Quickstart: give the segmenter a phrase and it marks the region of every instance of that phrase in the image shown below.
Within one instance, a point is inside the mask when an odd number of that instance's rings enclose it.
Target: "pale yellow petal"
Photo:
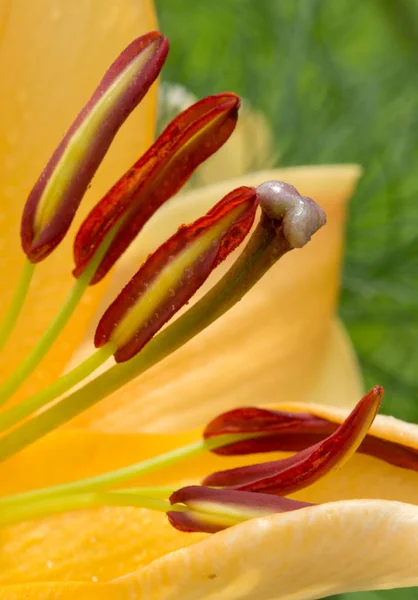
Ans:
[[[418,584],[418,570],[416,564],[418,549],[418,508],[407,504],[371,500],[335,503],[251,521],[215,535],[197,545],[167,556],[153,563],[147,568],[116,582],[115,596],[143,598],[150,600],[264,600],[309,600],[347,591],[413,586]]]
[[[21,591],[30,600],[70,600],[78,598],[116,600],[236,600],[312,600],[341,592],[414,586],[418,584],[416,561],[418,549],[418,508],[407,504],[375,500],[339,502],[253,520],[212,536],[195,545],[166,555],[142,569],[109,583],[96,586],[51,583],[34,586],[13,586],[0,588],[0,598],[15,600]]]
[[[352,406],[364,394],[364,386],[359,364],[347,332],[342,322],[336,316],[332,321],[330,335],[328,339],[328,345],[324,353],[324,358],[321,366],[316,373],[312,381],[307,400],[311,402],[329,404],[344,407]]]
[[[65,0],[14,0],[2,3],[0,37],[0,87],[2,91],[2,109],[0,115],[0,234],[0,315],[4,311],[11,297],[23,260],[19,235],[20,217],[26,197],[52,152],[110,64],[129,42],[142,33],[155,27],[155,18],[151,0],[129,0],[118,4],[111,0],[85,0],[76,3]],[[73,266],[70,236],[49,259],[38,267],[28,303],[11,342],[0,359],[0,376],[12,370],[34,344],[60,306],[74,281],[70,274]],[[80,211],[80,218],[148,145],[153,134],[155,93],[151,93],[120,133],[98,173]],[[75,317],[60,339],[59,350],[52,353],[22,392],[22,397],[57,377],[81,338],[104,290],[102,285],[88,291]]]
[[[328,223],[305,248],[291,252],[272,269],[239,304],[192,341],[139,378],[75,420],[75,425],[108,431],[168,430],[189,428],[200,424],[220,412],[237,405],[318,399],[325,403],[354,404],[358,399],[361,388],[358,366],[348,341],[340,332],[334,318],[338,293],[346,205],[359,174],[358,166],[342,166],[302,167],[256,173],[189,193],[170,203],[148,226],[127,258],[118,268],[113,281],[112,294],[126,281],[142,260],[182,222],[191,220],[204,212],[228,191],[239,185],[255,185],[272,178],[285,180],[295,185],[303,194],[311,196],[327,210]],[[335,370],[335,377],[329,374],[329,369]]]

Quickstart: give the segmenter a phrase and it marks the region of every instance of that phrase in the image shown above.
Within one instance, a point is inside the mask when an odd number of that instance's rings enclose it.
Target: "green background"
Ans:
[[[160,28],[170,38],[171,51],[164,73],[164,81],[181,83],[199,97],[224,90],[235,91],[265,113],[273,127],[281,166],[337,162],[358,162],[365,171],[351,205],[340,309],[358,353],[368,388],[377,383],[386,387],[384,412],[418,423],[418,379],[415,374],[418,363],[418,170],[418,76],[418,1],[412,0],[276,0],[157,0]],[[350,594],[338,597],[353,600],[411,600],[418,597],[418,588],[404,590]]]

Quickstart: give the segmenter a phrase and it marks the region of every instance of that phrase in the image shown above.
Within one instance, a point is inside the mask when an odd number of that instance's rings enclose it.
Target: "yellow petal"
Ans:
[[[115,598],[115,587],[104,584],[68,582],[69,583],[36,583],[20,584],[0,587],[0,600],[22,600],[22,598],[30,600],[114,600]]]
[[[195,534],[187,536],[173,528],[168,522],[164,514],[136,508],[106,507],[94,510],[85,510],[47,518],[39,522],[29,522],[0,530],[1,553],[0,558],[0,585],[36,581],[103,581],[129,573],[172,551],[189,545],[203,538],[205,534]]]
[[[128,0],[121,5],[111,0],[93,0],[75,3],[61,0],[52,3],[48,0],[15,0],[3,4],[0,38],[0,87],[2,91],[2,110],[0,116],[0,172],[2,184],[0,191],[1,214],[0,219],[1,249],[0,314],[4,311],[11,297],[23,260],[19,235],[20,216],[27,194],[64,133],[93,90],[104,72],[125,45],[140,34],[156,26],[151,0]],[[34,344],[60,306],[74,281],[72,275],[71,235],[50,258],[38,267],[28,303],[14,335],[0,361],[0,375],[11,371]],[[77,223],[81,217],[148,145],[153,132],[155,98],[153,92],[123,129],[100,169],[82,207]],[[59,351],[51,353],[29,384],[23,388],[20,396],[30,393],[56,378],[79,342],[95,309],[104,287],[97,287],[88,292],[75,316],[59,341]]]
[[[25,590],[29,599],[38,600],[49,598],[102,598],[118,600],[141,598],[149,600],[173,600],[179,597],[185,600],[308,600],[343,592],[413,586],[418,584],[416,557],[418,550],[418,508],[407,504],[375,500],[339,502],[253,520],[214,535],[192,546],[170,554],[133,573],[97,588],[105,594],[97,597],[89,586],[51,583],[40,586],[13,586],[0,589],[0,597],[9,600],[20,597],[17,592]],[[79,591],[83,591],[87,594],[81,597]]]
[[[364,393],[364,386],[359,364],[349,337],[342,322],[336,316],[332,320],[330,333],[322,364],[316,373],[310,387],[307,401],[317,403],[324,403],[344,407],[352,407]]]
[[[170,551],[192,543],[205,536],[198,534],[188,537],[175,530],[168,524],[165,515],[141,509],[109,507],[100,509],[80,511],[51,517],[43,520],[0,529],[0,585],[33,581],[73,580],[86,581],[106,580],[130,572]],[[188,443],[197,437],[196,433],[174,436],[107,435],[98,433],[74,431],[51,435],[0,466],[0,494],[11,493],[44,486],[88,476],[129,464]],[[140,484],[161,485],[163,475],[159,473],[142,479]],[[166,470],[166,481],[180,480],[180,468]],[[199,474],[199,462],[196,458],[190,466],[189,474]]]
[[[203,423],[218,413],[237,405],[318,399],[323,403],[352,405],[359,399],[362,389],[357,364],[349,343],[334,319],[338,291],[346,204],[359,175],[358,166],[301,167],[256,173],[191,192],[173,201],[150,223],[115,274],[110,296],[129,279],[133,269],[182,222],[196,218],[224,194],[238,185],[256,185],[268,179],[282,179],[295,185],[303,194],[311,196],[327,210],[328,223],[305,248],[291,252],[272,269],[238,305],[189,343],[145,374],[75,420],[75,425],[106,431],[173,430],[196,426]]]

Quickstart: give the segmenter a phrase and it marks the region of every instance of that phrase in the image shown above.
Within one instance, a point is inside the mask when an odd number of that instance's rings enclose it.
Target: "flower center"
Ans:
[[[282,182],[266,182],[257,188],[240,187],[226,195],[205,215],[182,227],[147,259],[104,313],[96,329],[91,357],[37,393],[0,412],[0,461],[4,461],[95,404],[179,348],[235,305],[284,254],[307,243],[315,232],[325,224],[325,214],[313,200],[300,195],[294,187]],[[350,457],[364,440],[381,400],[382,388],[376,388],[363,398],[343,424],[324,439],[288,459],[211,474],[203,485],[177,490],[165,487],[112,489],[149,472],[213,449],[226,454],[261,444],[268,451],[273,439],[270,426],[248,427],[248,422],[234,420],[234,431],[222,430],[230,424],[226,415],[207,428],[205,440],[118,470],[70,483],[7,497],[0,500],[0,524],[5,525],[58,512],[106,504],[138,506],[167,512],[171,523],[181,530],[215,531],[255,516],[304,508],[309,505],[281,497],[305,487]],[[213,154],[232,135],[237,119],[239,100],[234,94],[224,93],[204,98],[176,117],[154,143],[96,205],[76,233],[74,245],[74,286],[63,306],[29,354],[0,386],[0,406],[6,403],[51,350],[88,287],[104,278],[153,214],[176,193],[204,160]],[[27,258],[12,302],[0,328],[0,350],[11,335],[30,290],[31,280],[37,263],[48,258],[67,233],[75,213],[92,178],[123,121],[143,97],[163,66],[168,48],[166,39],[156,31],[135,40],[115,61],[58,146],[30,194],[23,211],[21,233],[23,250]],[[240,255],[219,282],[188,310],[170,324],[172,317],[187,303],[215,268],[249,236]],[[117,363],[87,382],[97,369],[112,356]],[[261,217],[250,235],[259,208]]]

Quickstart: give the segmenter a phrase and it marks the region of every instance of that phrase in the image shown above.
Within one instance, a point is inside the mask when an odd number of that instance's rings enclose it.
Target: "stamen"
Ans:
[[[132,111],[142,99],[158,75],[165,61],[168,50],[168,41],[158,32],[151,32],[132,42],[111,66],[88,102],[80,113],[55,151],[29,196],[23,213],[21,229],[22,247],[31,262],[38,262],[46,258],[61,241],[67,232],[87,188],[120,127]]]
[[[231,446],[221,447],[213,452],[220,455],[241,455],[270,452],[274,451],[297,452],[320,442],[338,429],[339,423],[311,413],[280,411],[255,407],[245,407],[231,410],[218,416],[206,426],[204,433],[205,439],[230,433],[239,433],[264,432],[262,437],[240,442]],[[408,445],[380,438],[368,432],[357,451],[402,468],[418,471],[418,450]]]
[[[105,239],[96,255],[83,274],[75,283],[73,287],[59,311],[39,340],[35,346],[31,351],[11,374],[0,386],[0,406],[4,404],[20,387],[33,372],[48,352],[68,322],[77,307],[93,276],[101,260],[109,245],[113,235],[112,230]],[[104,352],[100,355],[104,357]],[[105,360],[104,358],[100,364]]]
[[[169,510],[173,512],[186,510],[186,508],[181,506],[172,506],[168,500],[149,497],[140,493],[124,492],[124,490],[117,491],[96,493],[84,493],[66,496],[60,496],[43,500],[42,502],[26,502],[25,504],[13,505],[2,509],[0,516],[0,526],[9,526],[30,520],[39,519],[55,514],[72,511],[99,507],[102,506],[126,506],[140,508],[144,508],[165,513]]]
[[[102,348],[77,367],[34,395],[0,415],[0,432],[54,400],[86,378],[114,354],[116,361],[128,359],[141,348],[170,317],[185,304],[218,264],[241,243],[251,227],[256,212],[255,192],[253,188],[240,188],[225,197],[205,216],[188,226],[183,227],[150,257],[105,313],[98,326],[95,339],[96,345]],[[97,265],[100,256],[88,266],[88,272]],[[10,391],[17,382],[9,379],[7,383]],[[26,361],[16,373],[25,373]]]
[[[251,492],[244,492],[229,490],[218,490],[200,486],[189,486],[174,492],[170,497],[170,502],[175,505],[176,511],[166,513],[170,522],[176,529],[186,532],[199,532],[214,533],[247,520],[272,514],[292,511],[313,506],[312,504],[285,498]],[[183,503],[183,511],[178,510]]]
[[[80,113],[54,153],[28,198],[23,212],[21,228],[22,247],[31,263],[36,263],[46,258],[62,240],[67,232],[87,188],[121,125],[144,96],[162,68],[168,51],[168,41],[158,32],[151,32],[132,42],[112,65],[107,72],[89,101]],[[71,316],[95,274],[116,233],[112,228],[100,241],[91,262],[75,285],[61,309],[35,347],[0,388],[0,405],[6,402],[38,365],[46,354]],[[17,290],[0,334],[0,348],[10,334],[23,306],[33,269],[29,266],[24,269],[23,279]]]
[[[238,443],[231,446],[222,447],[214,452],[223,455],[241,455],[267,452],[281,450],[297,451],[314,444],[310,440],[320,441],[336,430],[339,424],[333,424],[313,414],[269,409],[249,406],[236,408],[221,414],[214,418],[204,429],[204,438],[208,439],[229,433],[256,432],[263,432],[267,434],[261,438]],[[295,440],[289,444],[296,444],[297,447],[288,447],[287,440],[291,436],[300,436],[301,442]],[[314,435],[322,437],[313,439]]]
[[[0,498],[0,514],[11,508],[23,508],[28,505],[39,506],[56,498],[72,496],[81,493],[87,493],[110,488],[173,465],[223,445],[248,438],[248,434],[220,436],[213,440],[201,440],[183,447],[177,448],[161,455],[155,456],[135,464],[102,474],[62,484],[15,494]],[[172,493],[172,488],[160,487],[156,488],[139,488],[135,492],[162,497]]]
[[[378,385],[362,398],[347,418],[336,431],[323,441],[288,458],[264,463],[217,472],[205,478],[204,485],[233,487],[238,490],[255,491],[270,494],[288,495],[310,485],[337,466],[341,467],[355,453],[365,436],[378,411],[383,394],[383,388]]]
[[[118,364],[80,389],[0,438],[0,460],[5,460],[131,380],[195,336],[238,302],[280,257],[292,249],[302,247],[325,222],[325,213],[311,199],[303,197],[291,185],[272,181],[255,188],[237,188],[193,224],[183,227],[150,257],[101,318],[95,337],[96,353],[43,390],[0,415],[0,431],[6,431],[87,378],[113,354]],[[342,464],[357,449],[375,416],[383,391],[376,387],[329,438],[289,459],[216,473],[206,479],[217,485],[235,485],[237,490],[191,486],[173,492],[172,486],[117,489],[107,489],[209,450],[251,446],[256,439],[272,432],[241,432],[218,435],[126,467],[72,482],[13,495],[0,499],[0,526],[74,510],[103,506],[134,506],[167,512],[170,522],[180,530],[213,532],[254,517],[304,508],[311,504],[273,496],[278,493],[290,493],[313,482],[337,464]],[[68,298],[36,346],[0,388],[0,404],[6,401],[35,369],[67,323],[88,286],[102,279],[156,210],[179,190],[198,166],[228,139],[235,127],[240,100],[234,94],[225,93],[203,99],[179,115],[151,147],[94,208],[78,232],[74,247],[76,283]],[[168,50],[167,40],[156,31],[135,40],[114,63],[57,148],[29,196],[23,214],[21,230],[22,247],[29,260],[25,266],[12,303],[0,330],[0,349],[10,335],[25,300],[35,264],[48,256],[66,235],[84,193],[122,123],[145,94],[163,66]],[[168,328],[155,335],[192,296],[218,264],[241,243],[251,229],[258,204],[262,210],[261,220],[240,257],[214,288]]]
[[[205,98],[177,117],[152,147],[128,172],[93,210],[79,231],[75,243],[76,272],[79,277],[71,293],[58,314],[33,350],[0,388],[0,405],[6,402],[38,365],[53,344],[73,313],[88,285],[101,279],[125,249],[152,214],[184,184],[199,164],[219,148],[228,138],[235,127],[239,100],[234,94],[220,94]],[[56,397],[51,390],[42,402],[50,401]],[[61,386],[62,380],[57,388],[62,393],[71,388]],[[122,354],[120,350],[117,354],[117,361]]]

